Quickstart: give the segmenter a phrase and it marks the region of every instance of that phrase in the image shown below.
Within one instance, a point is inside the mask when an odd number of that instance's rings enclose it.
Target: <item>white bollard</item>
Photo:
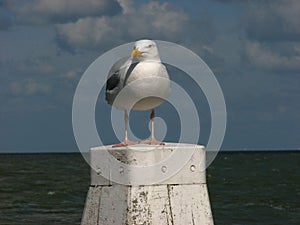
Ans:
[[[213,224],[213,220],[207,188],[206,182],[205,163],[205,152],[203,146],[188,144],[177,144],[167,143],[163,146],[140,145],[118,148],[113,148],[110,146],[96,147],[91,149],[90,153],[91,161],[91,167],[96,169],[91,169],[91,184],[88,193],[81,225],[182,225],[209,225]],[[125,167],[111,166],[112,161],[108,160],[103,161],[108,152],[114,157],[113,159],[126,164]],[[168,165],[167,161],[173,153],[174,155],[176,150],[177,158],[183,159],[187,158],[184,164],[178,165],[172,160]],[[131,167],[138,168],[146,168],[145,173],[142,174]],[[179,171],[174,171],[175,167],[179,167]],[[157,168],[148,167],[155,164]],[[153,181],[160,179],[158,183]]]

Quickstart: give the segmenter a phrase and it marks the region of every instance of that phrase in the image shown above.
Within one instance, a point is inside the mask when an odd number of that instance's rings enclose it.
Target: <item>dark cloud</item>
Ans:
[[[14,17],[12,13],[5,9],[6,8],[1,7],[1,2],[0,5],[0,30],[6,30],[11,27],[14,23]]]
[[[62,23],[70,21],[75,21],[79,18],[88,16],[111,15],[121,12],[121,7],[116,1],[106,0],[84,0],[86,1],[78,0],[33,0],[24,1],[12,0],[6,0],[3,5],[15,13],[17,22],[21,24],[35,24],[58,23]]]
[[[244,18],[243,22],[247,36],[252,39],[263,41],[300,41],[300,1],[296,0],[288,0],[284,1],[260,1],[248,2],[248,6],[246,10],[246,15]]]
[[[246,11],[246,15],[242,21],[246,35],[248,39],[245,46],[246,55],[255,68],[258,68],[264,70],[281,73],[289,71],[300,71],[300,1],[294,0],[288,0],[286,1],[259,1],[249,2]]]
[[[239,63],[249,64],[246,66],[252,66],[252,69],[267,71],[274,73],[281,73],[290,71],[294,72],[300,70],[300,53],[299,49],[300,43],[300,1],[294,0],[278,1],[280,0],[248,1],[239,1],[235,0],[223,1],[219,0],[219,2],[230,5],[232,7],[240,14],[241,18],[238,26],[235,30],[235,36],[239,28],[242,32],[242,40],[236,42],[236,44],[241,46],[239,52],[235,52],[235,54],[240,56],[242,60]],[[232,44],[229,46],[236,46]]]
[[[230,0],[215,0],[225,4],[231,4],[231,5],[239,8],[243,15],[241,22],[241,26],[245,31],[248,38],[253,40],[264,41],[300,41],[300,1],[296,0],[288,0],[284,1],[276,0],[254,0],[250,1]]]

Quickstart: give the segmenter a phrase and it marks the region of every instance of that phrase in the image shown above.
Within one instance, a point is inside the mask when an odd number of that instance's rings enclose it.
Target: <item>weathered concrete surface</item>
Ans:
[[[158,184],[146,185],[133,185],[119,184],[110,181],[100,176],[101,173],[92,170],[91,184],[88,194],[81,225],[162,225],[166,224],[171,225],[208,225],[213,224],[213,220],[205,177],[205,168],[201,163],[205,162],[205,154],[203,146],[195,146],[195,153],[185,167],[174,176]],[[147,153],[149,158],[144,159],[146,155],[136,154],[131,151],[127,154],[126,149],[115,149],[115,157],[128,163],[136,165],[148,164],[151,162],[159,161],[169,154],[170,147],[162,147],[155,150],[155,153]],[[90,161],[97,164],[98,151],[102,151],[93,148],[95,159]],[[184,145],[182,145],[180,150],[184,151]]]
[[[213,220],[208,195],[206,184],[192,185],[165,185],[143,186],[134,187],[119,185],[100,187],[102,186],[90,187],[82,220],[82,225],[107,225],[111,224],[118,225],[161,225],[165,224],[180,225],[204,225],[213,224]]]

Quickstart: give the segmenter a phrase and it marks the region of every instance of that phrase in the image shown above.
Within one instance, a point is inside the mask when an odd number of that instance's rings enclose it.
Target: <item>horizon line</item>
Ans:
[[[279,149],[222,149],[218,151],[213,150],[207,151],[205,152],[215,152],[232,153],[255,152],[300,152],[300,149],[293,149],[291,148],[287,149],[283,149],[277,148]],[[72,154],[89,153],[89,151],[83,152],[78,151],[80,150],[73,151],[75,150],[52,151],[51,150],[49,151],[0,151],[0,154]]]

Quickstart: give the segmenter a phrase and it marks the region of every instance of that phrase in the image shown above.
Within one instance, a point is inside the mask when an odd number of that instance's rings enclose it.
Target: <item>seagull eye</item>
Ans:
[[[151,44],[146,47],[150,48],[154,46],[153,45]]]

